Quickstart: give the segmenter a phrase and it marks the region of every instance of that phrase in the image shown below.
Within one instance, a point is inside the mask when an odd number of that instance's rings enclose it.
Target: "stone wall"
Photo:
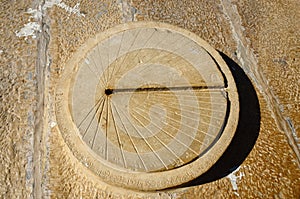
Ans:
[[[1,65],[0,82],[1,99],[0,128],[0,192],[1,198],[151,198],[300,198],[299,139],[299,108],[299,63],[299,11],[300,6],[297,0],[281,1],[238,1],[228,0],[222,1],[180,0],[161,1],[157,0],[141,1],[137,0],[93,1],[74,1],[70,0],[56,1],[12,1],[1,2],[0,61]],[[76,159],[65,143],[57,126],[55,114],[55,88],[67,62],[78,48],[89,38],[102,31],[121,23],[130,21],[155,21],[169,23],[193,32],[205,40],[212,46],[238,63],[248,76],[256,89],[260,105],[261,119],[259,136],[253,149],[241,166],[230,175],[213,182],[197,186],[150,193],[122,189],[104,183]]]

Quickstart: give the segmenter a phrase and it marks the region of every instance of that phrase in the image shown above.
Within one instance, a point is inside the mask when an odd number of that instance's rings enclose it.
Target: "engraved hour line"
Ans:
[[[158,129],[162,131],[169,136],[174,140],[178,142],[179,143],[184,146],[191,151],[196,155],[198,155],[198,153],[185,144],[179,140],[177,138],[166,131],[157,126],[154,122],[151,123]],[[134,111],[140,115],[142,114],[138,113],[135,109]],[[145,116],[141,116],[144,118],[145,118]],[[178,130],[180,129],[175,129]]]
[[[165,52],[158,55],[159,56],[155,55],[151,57],[151,58],[144,62],[142,63],[148,63],[154,59],[154,58],[161,57],[169,55],[173,52],[175,52],[180,49],[182,48],[182,46],[180,47],[178,48],[172,51],[172,52],[165,50]],[[158,41],[154,47],[150,47],[153,49],[157,48],[158,45],[161,45],[161,40],[162,41],[166,40],[165,39],[166,38],[161,39],[159,43]],[[170,45],[170,46],[174,45],[174,44],[179,42],[184,39],[186,38],[182,37],[180,41],[176,40],[171,44]],[[183,46],[187,45],[188,44],[192,42],[190,41],[186,43]]]
[[[212,108],[210,109],[201,107],[201,106],[196,109],[194,106],[184,105],[185,104],[180,104],[180,106],[189,108],[193,108],[193,110],[212,110]],[[162,99],[159,101],[164,101],[168,103],[168,105],[164,105],[171,108],[174,107],[171,105],[177,105],[173,102],[170,102],[163,98],[164,97],[156,96],[156,98]],[[213,110],[213,112],[223,113],[222,111],[218,110]],[[225,105],[224,104],[220,104],[219,105],[223,105],[225,108]],[[216,103],[210,103],[213,105]],[[194,101],[197,102],[202,102],[200,101]],[[184,110],[187,111],[188,113],[188,110]],[[219,104],[217,104],[215,104],[217,105]]]
[[[99,45],[97,45],[98,56],[99,54],[101,62],[102,63],[101,66],[103,66],[103,65],[100,52],[99,49]],[[120,69],[122,64],[123,64],[124,60],[127,56],[127,53],[123,59],[123,61],[118,70],[116,73],[118,73]],[[188,44],[193,42],[194,41],[190,41],[186,43],[185,42],[184,46]],[[173,51],[175,52],[181,48],[182,48],[182,46],[178,48],[174,50]],[[157,56],[154,56],[147,61],[149,61],[156,57]],[[68,77],[72,75],[71,73],[65,78],[70,78]],[[186,38],[187,37],[182,36],[182,40]],[[175,41],[175,42],[170,45],[172,45],[178,42],[179,41]],[[105,74],[103,74],[104,76],[105,79]],[[161,39],[163,40],[166,38]],[[159,43],[160,42],[156,43],[159,44]],[[108,80],[105,81],[108,82]],[[154,48],[156,47],[151,47]],[[205,49],[204,50],[207,52]],[[171,53],[170,51],[169,54]]]
[[[196,95],[197,94],[192,93],[195,95],[180,95],[183,96],[184,96],[184,101],[194,101],[196,100],[192,98],[197,98],[198,103],[199,102],[207,104],[211,104],[222,105],[225,103],[216,102],[208,101],[199,100],[198,98],[202,98],[201,97]],[[174,93],[166,92],[158,92],[160,93],[156,93],[155,95],[159,95],[164,98],[171,98],[174,96],[170,95]],[[218,98],[220,99],[224,99],[223,95],[222,97]]]
[[[96,108],[101,101],[105,95],[102,95],[101,97],[97,102],[90,110],[87,114],[82,120],[79,124],[78,127],[78,129],[87,118],[92,111]]]
[[[173,108],[174,106],[172,105],[177,105],[171,102],[168,102],[168,105],[163,105],[166,107]],[[222,118],[214,117],[207,115],[201,114],[202,117],[203,116],[211,118],[214,118],[219,120],[223,120]],[[195,112],[189,111],[185,109],[184,110],[184,111],[189,113],[198,115],[198,114],[200,115],[198,112]],[[182,113],[181,117],[182,116],[186,118],[190,119],[194,121],[197,121],[193,118],[190,118],[186,116],[185,117]],[[143,103],[145,104],[152,105],[152,103],[146,102]],[[176,110],[174,113],[177,115],[180,115],[176,113]],[[182,106],[186,106],[184,105],[179,105]],[[197,110],[199,110],[198,108]],[[183,112],[182,110],[181,112]]]
[[[149,63],[155,58],[157,58],[167,56],[172,54],[176,54],[176,55],[181,57],[184,56],[185,56],[185,54],[181,55],[177,55],[176,52],[183,47],[193,42],[194,41],[189,41],[185,43],[176,49],[171,51],[167,50],[165,50],[165,52],[158,55],[159,56],[155,55],[148,60],[143,63]],[[175,44],[180,42],[185,39],[185,37],[181,37],[181,39],[179,41],[175,39],[175,41],[171,44],[169,45],[171,46]],[[157,45],[151,48],[158,48],[156,47],[160,44],[161,46],[161,43],[158,42]],[[166,38],[162,39],[162,41],[166,40],[164,39]],[[175,59],[179,59],[177,56]]]
[[[128,51],[130,51],[136,40],[141,31],[141,30],[140,28],[134,39],[133,40],[133,41],[127,50]],[[119,67],[117,72],[115,73],[118,73],[125,60],[127,57],[128,53],[127,52],[123,59],[121,65]]]
[[[165,97],[160,96],[156,96],[156,99],[159,99],[157,98],[162,99],[159,101],[164,101],[168,102],[169,105],[174,104],[174,102],[173,102],[166,101],[171,99],[165,99]],[[198,114],[198,112],[193,112],[190,110],[186,110],[186,109],[183,111],[194,114]],[[203,103],[207,104],[208,102],[203,101],[199,100],[195,101],[194,99],[194,102],[200,102],[200,104],[204,104]],[[223,105],[225,104],[210,102],[210,104],[215,105]],[[206,109],[199,107],[201,108],[197,108],[197,110],[212,110],[210,109]],[[194,109],[196,108],[191,106],[186,105],[182,105],[180,106],[190,107]],[[192,101],[193,103],[193,100],[180,100],[183,101],[190,101],[190,102]],[[213,117],[213,118],[218,119],[223,119],[218,117]],[[221,111],[217,111],[215,112],[219,112]],[[167,106],[170,107],[171,107],[171,106]]]
[[[148,129],[150,128],[147,128],[145,124],[138,119],[137,117],[133,116],[142,126],[145,126],[146,130],[150,133],[151,133],[153,137],[154,137],[166,148],[172,153],[175,157],[183,162],[180,158],[181,157],[176,156],[178,155],[176,154],[163,142],[155,135],[153,135],[155,134]],[[142,116],[139,112],[138,114],[145,118],[146,117]]]
[[[143,46],[136,50],[138,50],[138,51],[134,57],[133,60],[138,56],[141,51],[146,45],[150,40],[152,37],[157,31],[156,32],[155,28],[150,36],[143,45]],[[158,42],[157,42],[155,46],[151,48],[155,48],[158,44],[160,44],[162,43],[160,42],[165,40],[165,38],[163,38]],[[150,61],[155,57],[157,56],[154,56],[151,58],[146,62],[145,63],[149,62]],[[118,72],[117,70],[117,74],[118,73],[121,67],[120,65]],[[122,64],[123,66],[123,62],[124,62],[123,60]],[[174,41],[173,45],[175,43]],[[130,48],[129,51],[131,48],[130,46]],[[126,57],[127,59],[127,56]]]
[[[155,55],[148,60],[143,62],[144,64],[147,63],[151,63],[149,62],[155,58],[161,57],[171,54],[171,52],[168,52],[168,54],[163,54]],[[120,71],[121,67],[125,61],[126,58],[127,60],[127,55],[129,54],[126,54],[122,60],[122,62],[118,68],[118,71],[117,69],[116,74]],[[138,51],[135,56],[134,58],[141,52],[139,51]],[[139,49],[137,50],[139,50],[143,49],[141,48]],[[117,66],[118,65],[114,66],[117,67]],[[179,49],[175,50],[176,51]],[[112,75],[111,78],[113,75],[112,73]],[[130,50],[129,48],[128,50]]]
[[[107,65],[108,67],[110,62],[109,61],[110,44],[110,40],[111,36],[109,36],[107,42],[108,42],[108,46],[105,46],[105,47],[107,51],[107,58],[108,60]],[[106,85],[105,86],[109,85],[108,84],[109,78],[109,68],[107,68],[107,70],[108,70],[106,74],[105,73],[106,70],[105,71],[106,68],[104,68],[103,71],[103,73],[106,77]]]
[[[107,60],[108,58],[107,67],[108,65],[107,70],[108,73],[107,76],[109,80],[109,69],[110,59],[109,61],[110,57],[110,40],[111,36],[110,34],[108,41],[108,47]],[[108,82],[109,81],[106,82],[107,84],[106,86],[108,86]]]
[[[104,106],[106,99],[104,99],[103,106],[102,106],[100,114],[97,121],[97,124],[95,133],[93,137],[92,146],[91,148],[93,149],[96,137],[98,133],[99,125],[101,121],[102,114],[103,112]],[[95,120],[94,119],[93,117],[91,121]],[[97,111],[96,112],[97,114]]]
[[[144,47],[146,44],[150,39],[151,37],[152,39],[152,37],[156,31],[153,31],[149,38],[147,40],[144,44],[142,48],[144,48]],[[116,65],[113,69],[113,73],[112,71],[111,76],[109,79],[109,81],[110,81],[114,73],[114,69],[116,68]],[[140,51],[139,50],[135,57],[139,54]],[[118,53],[116,58],[118,58],[119,54],[119,52]],[[120,45],[121,48],[122,41]],[[123,42],[123,38],[122,36],[122,40]],[[121,49],[119,47],[119,51]],[[120,70],[117,71],[118,73],[119,71]],[[119,68],[120,69],[121,65]]]
[[[94,67],[96,71],[95,70],[96,75],[98,75],[97,79],[99,79],[99,77],[101,74],[99,76],[99,70],[95,61],[93,57],[90,57],[90,59],[91,59],[93,64],[92,64]],[[101,77],[100,81],[101,80],[104,85],[105,85],[105,83],[103,79]]]
[[[167,54],[159,55],[160,56],[155,55],[148,60],[142,63],[148,63],[155,58],[161,56],[165,56],[170,55],[170,54],[175,52],[175,53],[184,46],[187,46],[185,45],[195,42],[193,41],[188,41],[182,46],[172,51],[173,52],[167,51]],[[123,59],[121,64],[116,72],[117,73],[118,73],[126,58],[127,58],[127,53]],[[182,36],[180,40],[180,41],[176,40],[176,37],[175,40],[171,45],[175,44],[176,43],[180,42],[182,40],[186,39],[186,37]],[[129,47],[128,51],[130,51],[131,48],[135,42],[136,39],[139,35],[141,30],[140,30],[134,40],[130,47]],[[153,35],[154,34],[152,34],[145,44],[144,44],[142,48],[136,49],[139,50],[140,50],[144,48],[146,44],[150,39]],[[151,48],[156,48],[157,46],[158,45],[162,43],[158,42],[157,43],[154,47]],[[134,58],[136,58],[140,51],[138,51]],[[113,75],[113,73],[112,72],[111,77],[107,82],[109,82],[111,79]],[[163,41],[166,39],[164,38],[159,41]],[[184,54],[180,56],[184,56],[186,54]],[[118,66],[116,64],[116,66],[114,68]],[[154,33],[156,32],[155,30]]]
[[[195,107],[194,106],[184,105],[185,104],[180,104],[181,107],[185,107],[195,109]],[[206,110],[211,111],[211,109],[200,107],[198,107],[197,110]],[[172,107],[170,108],[174,107],[170,105],[173,104],[174,106],[174,103],[170,102],[167,103],[169,104],[168,107]],[[221,111],[217,110],[213,110],[213,112],[224,113]],[[166,106],[168,105],[164,105]]]
[[[112,104],[110,104],[110,110],[112,118],[116,133],[120,149],[121,154],[122,156],[124,167],[127,168],[127,164],[125,158],[123,150],[123,148],[120,137],[116,124],[113,113],[112,108]]]
[[[154,30],[150,36],[145,43],[144,43],[142,47],[138,49],[138,51],[133,59],[134,60],[140,52],[140,50],[144,48],[146,44],[152,37],[156,31]],[[118,73],[121,67],[120,65],[118,72],[117,70],[117,74]],[[124,61],[123,59],[122,66]],[[113,77],[113,74],[112,75]]]
[[[193,118],[194,117],[189,117],[182,114],[180,116],[191,120],[193,121],[197,121],[195,122],[199,121]],[[210,125],[214,127],[219,128],[219,127],[213,124],[210,124],[206,122],[199,120],[200,123],[202,123]],[[169,105],[165,105],[165,107],[173,108],[173,106]],[[146,104],[152,105],[150,103],[146,102]],[[179,114],[174,113],[177,115]],[[154,110],[153,112],[155,112]],[[158,113],[157,111],[156,113]]]
[[[127,129],[124,124],[116,107],[112,101],[113,108],[115,109],[115,110],[124,129],[125,131],[125,132],[129,138],[131,143],[139,158],[142,163],[143,166],[146,171],[148,171],[148,170],[137,148],[127,130]]]
[[[151,146],[148,142],[140,133],[136,128],[130,121],[128,117],[124,111],[123,112],[120,108],[120,110],[126,118],[127,120],[139,135],[150,149],[157,158],[163,165],[165,168],[165,169],[169,169],[168,168],[167,166],[157,153]]]
[[[108,101],[108,96],[106,96],[106,110],[107,108],[106,113],[106,142],[105,146],[106,150],[106,154],[105,158],[107,161],[108,157],[108,127],[109,123],[108,125],[109,120],[108,115],[108,109],[109,111],[108,107],[108,103],[109,99]]]
[[[142,62],[145,64],[146,63],[150,63],[150,61],[151,61],[155,58],[163,57],[171,54],[173,52],[166,51],[168,52],[157,55],[152,56],[151,58],[146,61]],[[115,73],[117,74],[121,68],[122,64],[123,65],[125,58],[127,58],[127,53],[123,59],[122,63],[119,68],[117,72]],[[141,49],[143,49],[143,47],[139,49],[136,50],[139,50],[136,54],[134,58],[136,58],[138,54],[139,54]],[[155,48],[161,43],[157,42],[157,45],[156,45],[153,47],[151,48]],[[175,52],[181,48],[180,46],[179,48],[178,48],[172,51]],[[192,42],[190,41],[186,43],[185,42],[184,46]],[[172,45],[178,42],[179,41],[175,41],[175,42],[170,45]],[[162,41],[166,38],[164,38],[160,41]]]
[[[85,131],[83,137],[82,135],[82,140],[84,138],[87,133],[87,132],[91,125],[99,109],[101,105],[102,104],[103,104],[102,108],[102,110],[104,105],[105,99],[103,99],[101,103],[99,105],[92,118],[88,125],[88,126]]]
[[[192,128],[198,131],[200,129],[193,128],[195,127],[188,126],[184,124],[181,124],[187,127]],[[185,117],[187,118],[194,121],[198,121],[196,120],[195,119],[190,117]],[[169,116],[164,116],[168,118],[169,118],[174,121],[176,121],[176,120]],[[146,112],[146,111],[138,107],[135,107],[138,109],[142,111],[142,112]],[[209,134],[205,133],[201,131],[203,133],[213,138],[213,136]],[[160,112],[153,110],[152,111],[156,113],[160,113]],[[199,121],[198,125],[200,123],[204,123],[206,122]],[[171,108],[174,106],[167,106]],[[216,125],[208,124],[214,126]],[[187,134],[186,134],[186,135],[190,136]]]
[[[104,68],[103,69],[103,64],[100,51],[99,50],[99,44],[97,44],[97,48],[96,46],[98,54],[95,52],[96,55],[100,57],[101,65],[101,66],[102,72]],[[99,73],[99,70],[95,61],[92,57],[91,57],[95,66],[97,72],[98,71]],[[105,83],[106,81],[105,74],[103,73],[104,79],[103,81],[101,77],[101,79],[103,84],[106,85]]]
[[[185,162],[172,150],[167,146],[169,145],[167,145],[158,138],[154,133],[149,130],[150,129],[146,127],[146,125],[137,118],[138,117],[132,116],[143,126],[145,126],[145,127],[149,133],[151,133],[153,137],[155,137],[165,148],[169,151],[178,159],[183,163]],[[138,114],[142,117],[146,119],[146,117],[137,112],[136,113]]]
[[[117,54],[116,59],[118,59],[121,47],[122,47],[122,45],[124,37],[124,32],[126,31],[123,31],[122,34],[121,40]],[[110,82],[111,79],[113,74],[114,74],[114,69],[115,71],[116,66],[114,66],[111,74],[111,77],[108,76],[108,80],[107,83]]]
[[[90,67],[89,63],[87,63],[85,62],[89,69],[92,74],[96,76],[94,77],[97,79],[100,77],[97,77],[97,74],[99,76],[97,73],[97,71],[92,70]],[[87,60],[88,60],[88,59],[87,58]],[[93,60],[93,59],[92,58],[92,60]]]
[[[158,32],[154,30],[152,34],[151,35],[144,44],[141,48],[137,49],[138,51],[133,59],[135,59],[140,52],[140,50],[144,48],[146,44],[151,39],[155,32]],[[165,39],[166,38],[163,38],[158,42],[155,44],[157,45],[151,48],[155,48],[158,44],[161,44],[159,43]],[[143,63],[146,63],[151,60],[155,57],[157,56],[154,56],[145,62]],[[124,58],[122,63],[120,66],[118,71],[116,72],[118,73],[121,67],[121,65],[123,65],[124,61],[125,58]],[[129,50],[132,48],[130,47],[128,50]],[[127,54],[125,55],[126,57],[127,59]]]
[[[189,93],[183,92],[186,90],[182,90],[183,93],[180,93],[180,95],[183,95],[188,97],[189,96],[192,94],[196,95],[202,93],[200,94],[204,94],[208,95],[209,93],[209,96],[206,96],[202,95],[201,98],[224,98],[224,96],[220,97],[220,95],[215,95],[219,93],[215,93],[217,92],[221,92],[218,94],[222,94],[220,93],[224,91],[226,92],[227,88],[225,87],[222,89],[211,89],[213,90],[205,89],[192,90],[192,89],[190,90],[194,92],[193,93],[187,92]],[[169,92],[163,91],[159,93],[163,94],[167,94]],[[179,92],[178,90],[177,92]],[[216,92],[213,92],[214,91]],[[201,93],[198,93],[199,92]],[[208,93],[205,93],[206,92]]]
[[[96,109],[96,110],[92,117],[92,118],[88,126],[90,126],[92,121],[96,115],[96,114],[102,103],[104,99],[103,100],[103,96],[98,102],[99,103],[97,106],[97,104],[94,106],[92,108],[86,116],[78,126],[79,129],[80,127],[83,123],[88,117],[88,116],[92,111],[95,107]]]
[[[101,54],[99,48],[100,45],[98,43],[97,47],[98,55],[100,59],[101,63],[101,69],[103,72],[103,77],[105,82],[104,85],[108,84],[107,83],[107,78],[105,76],[104,69],[105,71],[105,66],[103,66],[103,63]]]
[[[184,109],[184,110],[180,112],[184,112],[197,115],[201,115],[201,117],[205,117],[212,118],[219,120],[223,120],[223,118],[221,117],[217,117],[203,114],[199,114],[201,113],[197,111],[198,112],[192,112],[194,111]],[[179,115],[177,113],[174,114]],[[168,107],[170,107],[169,105]]]
[[[147,40],[144,44],[143,47],[138,49],[139,50],[140,50],[144,48],[146,44],[151,39],[155,32],[158,32],[154,30],[150,37]],[[121,68],[122,64],[123,66],[124,61],[127,57],[127,53],[123,59],[121,64],[116,72],[117,74]],[[135,42],[135,41],[139,34],[141,30],[141,28],[134,40],[132,44],[128,50],[129,52],[131,48]],[[158,45],[162,43],[160,42],[165,40],[165,38],[162,38],[159,43],[158,41],[155,46],[151,48],[156,48],[157,46]],[[143,63],[146,63],[150,61],[156,57],[157,56],[154,56],[145,62]],[[176,40],[170,45],[172,45],[179,42],[178,40]],[[181,48],[182,48],[182,46],[178,48],[173,51],[175,52]],[[180,41],[184,39],[186,38],[183,35]],[[184,46],[187,44],[191,43],[191,41],[190,41],[186,43],[185,42]],[[140,51],[138,51],[138,53],[136,54],[134,58],[136,58]],[[171,54],[171,52],[170,53],[169,51],[167,55]],[[111,78],[113,75],[112,73]],[[109,82],[111,80],[110,78]]]
[[[195,95],[185,95],[182,93],[180,93],[180,95],[185,98],[181,101],[188,101],[186,102],[192,101],[196,101],[190,98],[194,97],[192,98],[197,98],[196,102],[200,102],[204,104],[211,104],[220,105],[224,105],[224,103],[215,102],[215,101],[210,101],[210,102],[198,99],[198,98],[202,98],[202,97]],[[168,95],[167,94],[163,92],[161,92],[157,93],[159,92],[155,93],[155,96],[160,97],[158,98],[169,99],[173,97],[174,96]],[[224,97],[223,96],[218,98],[220,99],[224,100]],[[144,93],[140,92],[140,94],[146,94],[144,91]],[[217,97],[213,97],[213,98],[218,99]],[[205,99],[209,99],[211,100],[211,98],[207,98]],[[135,94],[137,94],[136,92]]]
[[[188,134],[184,132],[181,130],[181,132],[191,138],[200,143],[202,143],[201,141],[197,139],[192,137]],[[192,128],[192,129],[197,131],[197,132],[200,130],[194,127],[189,126],[183,123],[180,125],[186,126],[184,127]],[[178,122],[178,121],[169,116],[164,116],[167,118],[168,118],[173,121]],[[138,107],[135,107],[138,109],[142,111],[142,112],[146,112],[146,111]],[[210,136],[212,135],[206,133],[202,132],[202,133],[207,135]],[[162,121],[165,125],[168,125],[166,122]],[[160,112],[154,111],[153,109],[153,112],[157,113],[161,113]],[[174,128],[173,126],[170,127]]]

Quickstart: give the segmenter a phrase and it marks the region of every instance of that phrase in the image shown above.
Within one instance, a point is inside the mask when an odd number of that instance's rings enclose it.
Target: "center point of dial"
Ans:
[[[106,88],[105,91],[104,91],[107,96],[111,95],[113,93],[113,89],[110,88]]]

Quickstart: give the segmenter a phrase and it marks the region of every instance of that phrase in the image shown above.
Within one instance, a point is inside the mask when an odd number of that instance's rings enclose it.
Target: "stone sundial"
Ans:
[[[229,144],[234,134],[237,125],[239,108],[238,96],[233,78],[227,66],[218,53],[204,41],[188,31],[166,24],[151,22],[137,22],[117,26],[99,34],[85,43],[68,62],[56,90],[56,113],[58,125],[66,143],[77,159],[103,181],[107,183],[131,189],[148,190],[156,190],[170,188],[187,182],[199,176],[210,168],[221,156]]]

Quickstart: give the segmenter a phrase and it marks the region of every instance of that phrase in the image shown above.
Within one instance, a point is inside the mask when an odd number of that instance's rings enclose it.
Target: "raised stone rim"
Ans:
[[[99,33],[94,37],[87,40],[73,55],[65,64],[64,71],[56,87],[56,96],[55,109],[56,117],[59,129],[67,145],[77,159],[97,176],[99,176],[104,182],[125,188],[138,190],[149,191],[165,189],[180,185],[192,180],[205,172],[214,165],[224,152],[230,143],[237,128],[239,112],[239,103],[237,89],[232,75],[227,65],[217,51],[206,42],[193,33],[181,28],[168,24],[157,22],[130,22],[132,23],[121,24],[105,31]],[[161,172],[150,173],[136,172],[115,168],[112,164],[106,163],[102,161],[92,152],[90,148],[85,145],[84,141],[80,138],[80,134],[75,124],[73,123],[69,108],[69,88],[71,84],[71,78],[76,72],[80,60],[84,58],[89,51],[100,41],[112,35],[122,31],[141,27],[144,28],[160,28],[167,29],[174,32],[177,32],[191,39],[207,51],[215,60],[220,68],[221,72],[226,76],[228,97],[230,104],[230,109],[227,123],[222,134],[219,139],[211,149],[201,157],[190,163],[179,168],[174,169]]]

